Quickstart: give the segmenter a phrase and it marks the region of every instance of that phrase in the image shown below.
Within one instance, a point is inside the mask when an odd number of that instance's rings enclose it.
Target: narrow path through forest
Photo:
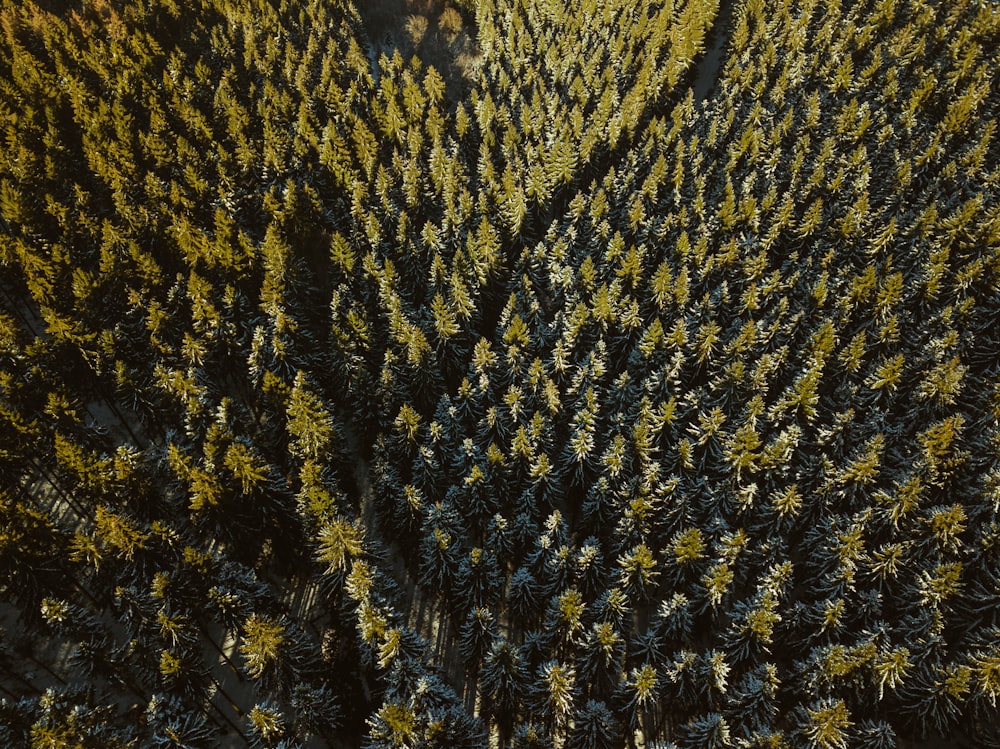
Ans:
[[[695,63],[694,74],[694,97],[696,101],[704,101],[714,89],[723,63],[725,49],[728,44],[732,31],[734,0],[723,0],[711,29],[706,38],[706,50]]]
[[[354,449],[354,468],[356,485],[360,493],[360,512],[367,535],[374,544],[386,551],[383,569],[397,584],[401,593],[400,606],[404,624],[420,635],[431,649],[431,664],[440,668],[446,681],[464,701],[471,715],[475,704],[475,685],[468,686],[464,671],[464,663],[457,649],[457,636],[444,603],[441,599],[428,596],[418,583],[413,573],[405,564],[402,553],[396,544],[387,541],[381,533],[378,515],[374,507],[368,462]],[[347,439],[349,446],[353,440]]]

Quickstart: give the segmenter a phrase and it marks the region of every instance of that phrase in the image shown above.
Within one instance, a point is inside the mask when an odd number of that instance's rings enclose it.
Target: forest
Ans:
[[[1000,3],[983,0],[0,0],[0,746],[15,749],[320,749],[1000,749]]]

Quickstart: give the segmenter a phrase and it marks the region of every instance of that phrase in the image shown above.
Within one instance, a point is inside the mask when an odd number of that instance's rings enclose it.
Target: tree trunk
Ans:
[[[227,655],[221,645],[212,637],[206,624],[200,619],[196,617],[195,620],[202,635],[206,639],[213,649],[223,660],[236,676],[240,682],[245,682],[246,680],[239,668],[233,661],[229,655]],[[224,636],[223,642],[227,639]]]

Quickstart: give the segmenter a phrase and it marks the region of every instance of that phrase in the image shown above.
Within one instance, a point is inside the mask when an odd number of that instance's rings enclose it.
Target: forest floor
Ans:
[[[361,514],[367,534],[386,551],[383,567],[399,587],[401,596],[400,605],[404,624],[419,634],[432,650],[431,663],[439,668],[445,681],[462,697],[470,714],[474,714],[478,702],[474,681],[472,688],[463,690],[470,682],[465,676],[463,660],[458,651],[458,635],[442,600],[428,596],[418,583],[413,573],[404,562],[402,553],[396,545],[385,540],[379,529],[379,521],[374,506],[367,462],[359,455],[355,461],[355,479],[361,494],[360,500]]]
[[[390,59],[397,51],[405,61],[415,56],[425,65],[432,65],[444,78],[451,101],[458,101],[469,87],[478,71],[481,61],[471,20],[464,18],[451,4],[437,0],[370,0],[358,6],[371,45],[368,51],[376,81],[379,75],[379,58],[383,53]]]
[[[722,65],[725,50],[732,32],[734,0],[724,0],[720,4],[718,13],[706,39],[706,50],[696,64],[694,72],[694,97],[696,101],[704,101],[713,90],[718,79]]]

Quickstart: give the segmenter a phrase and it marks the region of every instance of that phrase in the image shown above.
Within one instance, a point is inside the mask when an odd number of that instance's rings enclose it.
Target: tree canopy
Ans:
[[[1000,747],[1000,149],[998,145],[1000,6],[987,0],[781,0],[479,0],[358,4],[345,0],[0,1],[0,745],[15,747],[259,746],[895,749],[915,746]],[[387,11],[407,38],[384,31]]]

